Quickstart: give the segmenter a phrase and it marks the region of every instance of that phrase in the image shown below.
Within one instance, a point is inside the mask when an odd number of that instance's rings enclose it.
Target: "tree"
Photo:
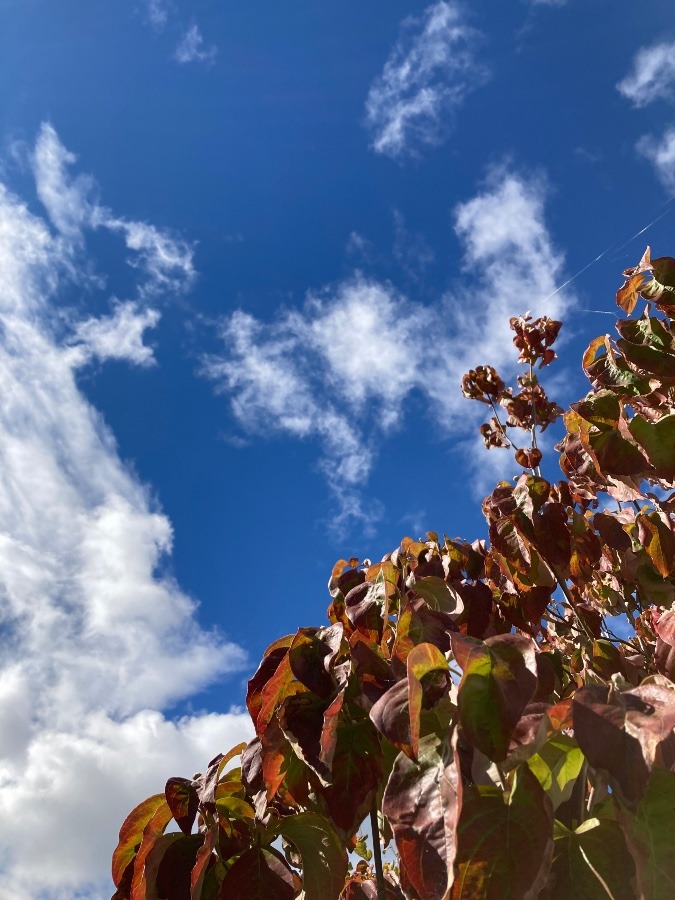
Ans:
[[[618,339],[605,335],[592,341],[582,359],[592,389],[565,412],[549,400],[534,369],[551,364],[560,323],[526,316],[510,320],[524,372],[510,389],[490,365],[468,372],[461,385],[465,396],[490,406],[492,416],[481,429],[486,445],[510,448],[523,472],[515,483],[501,482],[483,504],[490,542],[454,540],[430,532],[422,542],[406,538],[379,563],[339,560],[330,574],[328,624],[281,638],[269,647],[248,686],[247,701],[256,739],[212,760],[205,772],[192,779],[170,778],[164,792],[144,800],[125,820],[113,858],[114,898],[182,900],[290,900],[301,895],[308,900],[467,900],[475,898],[669,898],[675,895],[675,603],[675,492],[675,410],[675,258],[650,259],[649,248],[616,295],[628,317],[617,322]],[[564,478],[555,484],[542,477],[537,436],[561,416],[566,434],[556,447]],[[396,847],[396,864],[382,864],[378,838],[371,852],[359,830],[368,816],[373,834]],[[641,297],[647,304],[639,319],[630,317]],[[172,818],[180,831],[165,833]]]

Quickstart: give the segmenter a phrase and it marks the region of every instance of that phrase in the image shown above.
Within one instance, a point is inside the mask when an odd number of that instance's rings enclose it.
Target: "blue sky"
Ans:
[[[606,3],[572,0],[448,2],[217,2],[0,0],[0,368],[0,623],[0,898],[106,897],[108,858],[124,813],[173,774],[189,774],[249,731],[239,712],[246,681],[266,645],[283,633],[323,621],[329,571],[338,557],[381,557],[404,537],[431,529],[472,539],[484,535],[479,500],[498,478],[515,474],[506,455],[481,451],[475,410],[459,394],[458,380],[467,367],[488,361],[513,372],[507,316],[530,310],[565,319],[560,362],[546,374],[559,402],[569,402],[584,392],[578,357],[591,338],[612,327],[613,295],[621,270],[637,261],[648,241],[657,255],[673,254],[673,218],[667,201],[675,192],[675,27],[670,0]]]

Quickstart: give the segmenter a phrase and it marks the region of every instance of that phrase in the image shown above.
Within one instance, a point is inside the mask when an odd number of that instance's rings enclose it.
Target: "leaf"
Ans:
[[[199,805],[199,797],[196,790],[188,779],[174,777],[167,781],[165,789],[165,796],[173,817],[184,834],[190,835]]]
[[[639,449],[623,437],[618,429],[611,429],[590,436],[589,440],[603,474],[617,476],[632,476],[647,472],[650,468],[647,460]]]
[[[574,739],[564,734],[554,734],[543,746],[540,750],[527,760],[527,764],[550,799],[554,810],[571,797],[575,782],[581,771],[584,760],[583,754]]]
[[[165,800],[157,809],[145,827],[134,865],[133,876],[131,886],[131,900],[145,900],[144,890],[146,861],[155,844],[162,836],[172,816],[168,805]]]
[[[311,691],[321,697],[327,697],[333,692],[335,683],[331,673],[332,665],[339,651],[344,629],[340,622],[329,627],[320,629],[312,628],[301,628],[297,633],[288,652],[288,661],[293,675]]]
[[[533,641],[524,637],[511,634],[492,637],[485,642],[459,634],[452,634],[452,652],[463,672],[458,691],[459,719],[469,740],[491,760],[498,762],[506,758],[513,729],[518,722],[526,705],[532,698],[537,688],[537,671]]]
[[[656,422],[649,422],[639,415],[635,415],[629,424],[629,432],[645,452],[658,477],[669,482],[675,481],[675,454],[672,449],[675,445],[675,412],[664,416]]]
[[[406,673],[405,663],[409,652],[416,645],[427,642],[434,644],[443,654],[450,649],[450,633],[458,629],[451,616],[446,613],[430,609],[424,600],[418,598],[407,602],[399,617],[396,633],[396,639],[392,653],[392,661],[395,665],[394,671],[396,675],[402,675]]]
[[[341,840],[325,817],[311,812],[305,812],[271,821],[265,835],[272,839],[282,836],[294,844],[302,859],[303,900],[336,900],[342,889],[347,871],[347,856]]]
[[[200,849],[204,843],[204,835],[187,835],[173,833],[163,835],[155,844],[146,861],[146,878],[148,885],[143,900],[180,900],[186,900],[191,894],[191,874]]]
[[[546,883],[553,855],[553,815],[550,802],[536,779],[525,764],[509,775],[509,789],[506,795],[499,788],[483,785],[465,789],[458,831],[458,848],[455,863],[455,878],[449,900],[475,900],[479,898],[498,898],[502,900],[535,900]]]
[[[675,773],[656,769],[652,772],[646,792],[639,805],[635,817],[621,810],[621,822],[636,865],[637,877],[642,896],[651,900],[670,900],[675,894],[675,854],[673,850],[673,823],[675,819]]]
[[[227,872],[223,880],[220,895],[223,900],[292,900],[296,895],[292,871],[280,858],[268,849],[256,847],[250,849],[237,859],[233,865]]]
[[[373,706],[370,711],[370,718],[381,733],[385,737],[396,747],[412,759],[415,757],[412,747],[412,739],[410,723],[409,700],[409,692],[407,679],[401,679],[390,688]]]
[[[332,823],[348,835],[354,834],[368,811],[373,793],[377,788],[382,770],[382,762],[379,738],[376,729],[369,719],[358,721],[348,721],[340,725],[337,732],[337,742],[333,763],[331,784],[320,791],[328,806],[328,810]]]
[[[575,738],[591,766],[607,773],[626,803],[634,807],[644,793],[651,770],[655,764],[668,768],[675,763],[675,690],[656,684],[644,684],[637,688],[617,694],[606,686],[586,685],[575,694],[573,702],[573,717]]]
[[[629,316],[632,313],[636,305],[639,294],[639,289],[646,279],[642,273],[638,273],[630,276],[624,283],[621,288],[617,291],[616,298],[617,305],[621,307]]]
[[[626,845],[626,841],[620,826],[612,820],[593,818],[586,821],[574,831],[570,831],[561,822],[556,822],[555,833],[554,856],[549,883],[550,892],[547,896],[548,900],[609,900],[635,900],[636,895],[634,883],[635,867]]]
[[[657,512],[638,515],[637,521],[640,541],[647,552],[655,568],[664,579],[671,577],[675,572],[675,533],[671,529],[669,522]]]
[[[447,659],[434,644],[422,643],[413,648],[407,658],[408,709],[410,725],[411,747],[413,756],[417,757],[419,747],[420,731],[420,721],[424,696],[423,680],[427,680],[432,673],[440,672],[445,675],[443,686],[443,694],[447,688],[449,680]]]
[[[461,614],[464,607],[463,601],[458,591],[449,586],[443,578],[436,576],[430,575],[415,580],[412,588],[432,609],[450,614]]]
[[[202,894],[202,890],[207,872],[213,857],[213,852],[216,843],[217,829],[214,827],[209,827],[204,836],[204,841],[197,853],[195,861],[190,878],[190,900],[201,900]]]
[[[172,816],[166,801],[164,794],[157,794],[148,798],[134,808],[129,814],[122,825],[119,834],[119,841],[112,858],[112,879],[115,886],[119,886],[126,870],[135,857],[143,836],[144,830],[156,815],[166,818],[164,828]]]
[[[401,867],[414,890],[425,900],[443,900],[452,881],[453,863],[456,852],[456,830],[461,804],[461,779],[456,751],[447,737],[442,739],[434,733],[420,738],[418,759],[415,763],[402,753],[398,756],[386,787],[383,800],[383,811],[393,830]]]

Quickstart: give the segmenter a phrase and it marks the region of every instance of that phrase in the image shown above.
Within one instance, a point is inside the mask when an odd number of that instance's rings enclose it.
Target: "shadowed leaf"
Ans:
[[[347,871],[347,855],[342,842],[335,832],[326,818],[318,814],[307,812],[281,819],[273,820],[268,827],[267,836],[271,839],[282,836],[294,844],[302,860],[303,897],[307,900],[336,900],[342,889]]]
[[[296,894],[292,872],[286,864],[270,850],[256,847],[245,852],[227,872],[223,880],[220,895],[223,900],[293,900]]]
[[[652,772],[646,792],[634,816],[622,809],[620,815],[620,820],[636,865],[637,877],[642,896],[651,900],[671,900],[675,893],[675,854],[673,850],[673,823],[675,819],[675,773],[656,769]]]
[[[165,789],[165,796],[173,817],[184,834],[190,835],[196,815],[199,803],[199,798],[196,790],[188,779],[174,777],[168,780]]]
[[[455,877],[450,896],[451,900],[475,900],[479,898],[493,898],[501,900],[535,900],[546,883],[553,853],[553,816],[550,802],[536,779],[527,766],[521,766],[509,776],[509,790],[506,795],[497,787],[482,786],[465,789],[458,831],[458,848],[455,863]]]
[[[575,832],[556,821],[555,833],[554,857],[549,882],[548,900],[592,900],[596,898],[619,900],[635,900],[636,895],[634,883],[635,867],[627,848],[625,838],[619,825],[612,820],[587,819]]]

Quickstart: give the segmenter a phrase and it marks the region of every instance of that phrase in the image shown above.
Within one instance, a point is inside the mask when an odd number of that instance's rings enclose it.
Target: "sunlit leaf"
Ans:
[[[567,735],[558,733],[554,735],[532,756],[526,761],[529,767],[550,799],[554,810],[562,803],[569,799],[584,762],[583,754],[575,740]]]
[[[506,758],[512,731],[537,688],[537,672],[534,646],[532,640],[516,635],[495,636],[484,642],[464,635],[452,634],[452,652],[463,672],[459,688],[458,700],[460,721],[470,741],[490,759],[498,762]]]
[[[115,886],[119,886],[127,868],[134,858],[142,840],[144,831],[150,822],[164,820],[163,830],[171,819],[171,812],[166,802],[164,794],[157,794],[148,798],[134,808],[126,818],[120,830],[118,844],[113,854],[112,863],[112,878]]]

